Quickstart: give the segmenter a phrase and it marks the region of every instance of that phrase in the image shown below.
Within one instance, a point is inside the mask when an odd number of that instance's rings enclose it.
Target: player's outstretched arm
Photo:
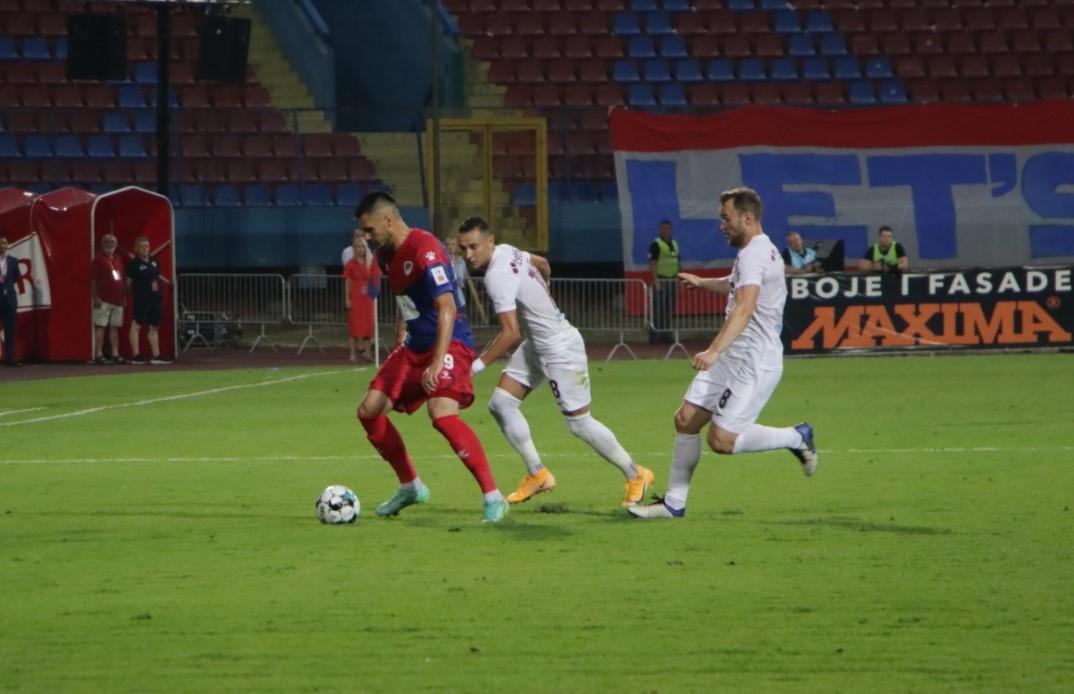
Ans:
[[[437,296],[433,301],[437,311],[437,324],[436,339],[433,349],[433,358],[423,374],[422,381],[423,388],[430,393],[438,387],[439,375],[444,366],[444,360],[447,354],[453,333],[457,310],[452,292],[446,292]]]
[[[721,353],[727,349],[746,327],[751,319],[756,308],[760,291],[760,286],[751,284],[738,287],[735,292],[735,307],[707,350],[694,356],[692,364],[696,370],[706,370],[711,367]]]
[[[703,278],[692,273],[680,272],[677,276],[681,281],[685,285],[723,295],[728,295],[730,290],[729,283],[729,276],[717,278]]]
[[[521,334],[517,317],[517,311],[512,310],[496,314],[500,324],[500,331],[473,365],[473,373],[478,373],[491,363],[503,356],[521,340]]]

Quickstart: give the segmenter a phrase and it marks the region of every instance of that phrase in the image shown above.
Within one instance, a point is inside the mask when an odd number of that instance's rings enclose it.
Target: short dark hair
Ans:
[[[759,195],[755,190],[747,187],[738,187],[722,192],[720,196],[720,201],[721,207],[726,201],[730,200],[735,210],[740,214],[751,213],[759,223],[763,214],[763,204]]]
[[[672,226],[672,224],[670,220],[666,219],[662,219],[659,223],[660,226],[666,225],[668,226]]]
[[[892,227],[888,225],[881,225],[878,230],[878,234],[887,231],[894,233],[894,231]]]
[[[457,233],[461,234],[476,230],[486,234],[490,233],[490,228],[487,222],[480,216],[472,216],[463,220],[458,227]]]
[[[398,212],[399,207],[395,199],[387,193],[382,191],[375,191],[365,195],[361,200],[357,206],[354,213],[354,219],[359,220],[364,216],[384,207],[389,207]]]

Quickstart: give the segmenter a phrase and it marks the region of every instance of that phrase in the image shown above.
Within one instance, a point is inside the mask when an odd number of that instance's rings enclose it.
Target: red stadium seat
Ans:
[[[856,10],[843,10],[833,13],[834,24],[837,29],[845,34],[853,35],[866,31],[866,25],[864,13]]]
[[[608,127],[608,117],[606,111],[599,109],[587,109],[582,111],[579,117],[579,127],[586,130],[606,130]]]
[[[621,85],[615,84],[604,84],[597,85],[593,93],[593,104],[607,107],[625,104],[625,90]]]
[[[211,141],[212,154],[216,157],[239,157],[243,154],[241,145],[242,139],[236,135],[230,135],[222,134],[214,137]]]
[[[270,135],[271,143],[271,147],[274,155],[283,157],[296,158],[299,156],[299,149],[298,142],[293,134],[287,133],[282,134],[276,134]]]
[[[593,53],[594,57],[609,59],[621,58],[625,56],[625,53],[622,40],[616,36],[607,35],[598,37]]]
[[[932,26],[936,31],[943,32],[961,31],[963,27],[963,23],[961,14],[958,9],[954,8],[938,9],[932,14]]]
[[[489,68],[488,75],[488,79],[492,84],[509,85],[516,82],[516,62],[511,60],[502,59],[492,63]]]
[[[208,108],[211,104],[209,97],[209,90],[207,86],[203,84],[192,84],[188,86],[179,87],[177,90],[180,102],[184,108]]]
[[[907,85],[911,101],[918,103],[933,103],[940,101],[940,94],[938,84],[930,80],[919,80]]]
[[[728,10],[720,10],[705,13],[705,21],[709,32],[713,34],[734,34],[738,33],[738,27],[735,17],[735,13]]]
[[[361,156],[362,153],[359,141],[355,136],[345,133],[332,133],[333,155],[340,157],[354,157]]]
[[[749,90],[745,84],[737,83],[718,85],[718,91],[720,95],[720,101],[723,105],[732,106],[744,105],[750,103],[750,95]]]
[[[881,54],[880,46],[874,34],[851,34],[849,49],[851,54],[863,57],[876,56]]]
[[[577,24],[578,32],[582,34],[589,34],[601,36],[608,34],[611,28],[610,13],[601,11],[592,11],[588,12],[583,12],[577,15]]]
[[[982,78],[991,76],[987,58],[982,55],[968,55],[961,56],[958,62],[958,71],[961,76],[969,78]],[[996,88],[997,92],[1000,91],[997,83]]]
[[[912,55],[914,52],[906,35],[899,33],[891,33],[882,35],[881,42],[881,52],[893,58],[897,56],[906,55]]]
[[[512,18],[512,26],[516,35],[525,36],[543,36],[545,33],[545,27],[543,17],[540,13],[530,12],[514,12]]]
[[[277,133],[283,133],[291,131],[288,121],[283,112],[271,109],[263,109],[256,111],[256,118],[257,128],[260,132]],[[239,114],[247,115],[240,111]]]
[[[505,59],[522,59],[530,57],[529,50],[525,39],[512,36],[499,37],[499,52],[501,57]]]
[[[777,105],[782,103],[782,93],[779,85],[774,83],[758,83],[750,86],[750,99],[754,104],[769,105]]]
[[[52,106],[52,101],[49,88],[38,86],[29,86],[22,88],[19,92],[19,105],[37,108],[47,108]]]
[[[198,34],[198,16],[188,12],[173,12],[171,20],[171,31],[173,37],[196,37]]]
[[[1074,39],[1070,31],[1058,30],[1050,30],[1045,34],[1044,41],[1044,50],[1050,54],[1071,52],[1074,51]]]
[[[352,180],[363,181],[371,181],[377,179],[375,168],[370,160],[363,157],[353,158],[348,160],[348,169],[349,175]]]
[[[939,35],[934,32],[921,32],[913,35],[911,41],[914,53],[918,55],[933,55],[942,54],[944,51]]]
[[[37,21],[37,35],[48,38],[54,38],[65,37],[67,34],[67,16],[60,13],[39,14]]]
[[[770,33],[771,29],[768,17],[768,12],[760,11],[740,12],[738,18],[738,32],[745,34],[765,34]]]
[[[243,138],[241,145],[241,151],[243,156],[252,157],[270,157],[274,155],[272,141],[273,136],[269,135],[250,135]]]
[[[598,59],[577,61],[577,75],[579,81],[597,83],[608,81],[608,65],[606,61]]]
[[[564,41],[563,48],[563,56],[570,58],[590,58],[593,54],[593,47],[589,36],[581,35],[577,36],[570,36]],[[621,42],[619,48],[620,54],[622,51]]]
[[[28,159],[22,159],[20,160],[11,160],[8,164],[8,180],[13,182],[28,183],[35,183],[42,180],[41,162],[36,160]]]
[[[1005,98],[1010,101],[1017,102],[1031,101],[1037,98],[1031,84],[1027,80],[1020,78],[1011,78],[1003,80],[1003,90]]]
[[[221,85],[208,90],[208,99],[211,106],[217,108],[241,108],[244,106],[243,99],[243,87],[239,86]]]
[[[47,112],[40,110],[12,110],[7,114],[6,121],[6,130],[17,134],[47,132],[48,128],[46,121],[47,119]]]
[[[125,184],[133,182],[137,180],[134,176],[130,162],[118,159],[100,161],[100,172],[103,181],[114,184]],[[151,161],[147,161],[147,163],[153,166],[153,175],[152,180],[155,180],[155,163]]]
[[[527,60],[516,63],[515,70],[515,79],[520,82],[527,83],[541,83],[545,81],[545,77],[543,65],[540,61],[534,60]]]
[[[349,180],[349,176],[345,159],[329,159],[311,160],[317,162],[316,169],[315,168],[317,180],[332,182],[345,181]]]
[[[205,135],[197,134],[183,136],[180,141],[180,153],[183,158],[201,158],[211,156],[208,139]]]
[[[499,44],[496,38],[480,36],[474,39],[472,54],[475,59],[482,61],[488,61],[500,57],[499,48]]]
[[[996,24],[996,18],[994,13],[991,9],[985,8],[971,8],[966,11],[964,18],[964,25],[966,29],[973,31],[981,31],[990,30],[998,28]]]
[[[692,55],[698,58],[712,58],[721,56],[722,54],[717,37],[709,35],[694,36],[690,41],[690,51]]]
[[[568,83],[576,81],[579,77],[575,70],[576,61],[568,60],[553,60],[548,63],[547,76],[550,82]]]
[[[1020,56],[1014,55],[993,55],[991,58],[991,74],[998,77],[1021,77],[1023,73]]]
[[[239,183],[244,183],[256,181],[256,166],[254,160],[242,158],[224,160],[224,169],[225,179],[230,182]]]
[[[331,133],[314,133],[312,134],[306,134],[301,136],[303,152],[306,157],[330,157],[333,153],[333,138]]]
[[[961,55],[968,54],[976,54],[978,50],[972,33],[963,31],[958,31],[947,34],[944,40],[948,53]]]
[[[52,104],[58,108],[82,108],[85,104],[82,87],[76,84],[64,84],[52,86]]]
[[[763,58],[770,58],[779,57],[784,56],[783,41],[780,36],[773,34],[764,34],[756,37],[753,46],[753,55]]]
[[[68,181],[90,184],[97,183],[103,181],[101,162],[98,160],[87,159],[85,160],[77,160],[69,162],[68,175]]]
[[[973,97],[969,85],[963,80],[948,80],[941,83],[940,93],[942,101],[956,103],[969,103],[973,101]]]
[[[62,129],[68,132],[81,133],[96,133],[100,131],[100,125],[97,112],[95,110],[83,109],[81,108],[67,112],[61,123]]]
[[[297,167],[296,161],[282,158],[265,158],[255,160],[255,173],[257,180],[266,183],[286,183],[296,179]]]
[[[876,33],[885,33],[899,31],[899,25],[895,11],[884,9],[881,10],[874,10],[868,13],[868,18],[867,22],[869,30]]]
[[[957,77],[959,73],[956,67],[954,59],[948,55],[930,56],[926,62],[926,73],[933,78],[950,78]]]
[[[532,101],[533,105],[540,108],[553,107],[561,105],[561,99],[558,86],[554,84],[541,84],[533,87],[532,96]]]
[[[789,104],[798,105],[812,105],[814,100],[810,84],[803,82],[788,82],[780,85],[782,101]]]
[[[978,45],[980,52],[988,54],[998,54],[1007,53],[1009,49],[1006,32],[1000,31],[987,31],[979,34],[978,39]]]
[[[533,96],[531,85],[524,85],[514,84],[508,86],[505,95],[505,107],[516,109],[527,108],[532,106]]]
[[[1025,55],[1023,61],[1023,74],[1027,76],[1036,77],[1049,77],[1055,74],[1055,65],[1051,56],[1042,54],[1037,55]]]
[[[187,85],[195,82],[194,63],[183,61],[185,62],[171,62],[170,67],[170,76],[171,80],[174,85]]]
[[[1067,78],[1062,77],[1048,77],[1040,80],[1037,85],[1037,93],[1041,99],[1068,99],[1071,95]]]
[[[997,26],[1006,30],[1012,30],[1027,29],[1031,27],[1028,14],[1024,8],[1014,7],[1001,9],[997,19]]]
[[[708,32],[705,21],[705,17],[702,14],[694,12],[684,12],[676,14],[673,20],[677,33],[681,35],[687,35],[704,34]]]
[[[691,84],[687,86],[687,90],[688,100],[691,104],[699,106],[713,106],[719,104],[719,93],[715,84],[707,83]]]
[[[977,102],[1000,102],[1004,100],[1002,87],[998,80],[992,79],[980,79],[972,81],[971,88],[973,96],[973,100]]]
[[[817,104],[824,105],[834,105],[846,103],[846,93],[843,83],[837,82],[823,82],[816,85],[815,92],[815,100]]]
[[[895,73],[903,80],[912,79],[918,79],[924,77],[926,73],[924,59],[916,56],[902,56],[895,59],[894,64]]]
[[[553,36],[547,36],[534,39],[531,45],[531,54],[534,58],[545,59],[556,59],[560,57],[562,53],[561,40]]]

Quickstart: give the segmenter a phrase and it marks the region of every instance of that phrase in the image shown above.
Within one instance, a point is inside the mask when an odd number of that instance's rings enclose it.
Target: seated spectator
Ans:
[[[908,260],[905,250],[902,245],[895,241],[893,231],[890,226],[885,225],[878,228],[878,242],[868,247],[862,259],[859,267],[860,271],[876,271],[886,273],[894,273],[906,271],[908,267]]]
[[[806,246],[800,234],[791,230],[786,236],[787,245],[782,252],[787,274],[797,274],[819,272],[823,271],[822,263],[817,259],[816,252]]]

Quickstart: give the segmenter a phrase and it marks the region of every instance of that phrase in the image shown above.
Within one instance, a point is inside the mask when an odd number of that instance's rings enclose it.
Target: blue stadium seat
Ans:
[[[728,82],[736,80],[731,59],[719,58],[708,61],[706,68],[705,75],[709,81],[722,82]]]
[[[19,56],[14,39],[6,37],[0,37],[0,60],[17,60]]]
[[[43,135],[28,135],[23,142],[23,152],[26,157],[35,158],[45,158],[53,156],[53,152],[51,139],[47,136]]]
[[[153,62],[140,62],[135,64],[133,75],[133,81],[140,84],[155,85],[158,81],[158,74],[157,63]]]
[[[726,4],[728,9],[739,11],[746,11],[755,9],[755,5],[753,0],[729,0]]]
[[[80,137],[76,135],[60,135],[54,138],[53,147],[54,153],[56,157],[65,158],[81,158],[85,156],[82,143]]]
[[[668,63],[666,60],[659,59],[645,61],[643,65],[643,80],[647,82],[670,82],[672,78]]]
[[[297,184],[284,184],[276,186],[274,194],[274,198],[276,206],[291,207],[302,205],[302,193]]]
[[[536,187],[534,183],[530,182],[518,182],[513,185],[511,191],[511,204],[516,207],[535,207],[537,203]]]
[[[89,192],[95,195],[101,195],[110,192],[117,188],[113,184],[100,182],[102,183],[93,183],[86,188]]]
[[[885,56],[875,56],[867,59],[865,66],[865,74],[868,78],[875,79],[890,79],[894,76],[891,62],[889,58]]]
[[[837,33],[821,34],[820,47],[820,54],[828,56],[837,56],[848,55],[848,51],[845,39],[842,34]]]
[[[856,57],[852,56],[840,56],[834,62],[833,76],[837,79],[846,80],[861,79],[862,75],[859,63]]]
[[[797,35],[791,35],[788,40],[788,55],[796,57],[807,57],[815,55],[815,51],[813,37],[809,34],[801,34]]]
[[[781,58],[771,61],[770,65],[771,79],[781,81],[795,81],[799,79],[796,59],[792,58]]]
[[[675,79],[684,83],[694,83],[704,81],[699,62],[695,59],[690,58],[676,61],[674,69]]]
[[[659,85],[659,91],[658,98],[661,105],[677,107],[686,106],[687,102],[685,91],[681,84],[673,83],[668,83]]]
[[[689,0],[663,0],[662,5],[663,10],[669,12],[685,12],[694,10]]]
[[[304,205],[315,206],[330,206],[334,205],[333,195],[331,187],[328,184],[319,183],[305,185],[302,192],[302,201]]]
[[[151,109],[139,109],[134,111],[134,131],[140,133],[156,133],[156,112]]]
[[[830,33],[835,30],[833,21],[831,16],[828,12],[820,10],[811,10],[806,17],[805,28],[806,32],[819,34]]]
[[[739,61],[738,68],[738,77],[740,80],[753,82],[760,81],[764,81],[768,78],[765,70],[764,61],[758,58],[746,58]]]
[[[616,181],[600,181],[594,185],[596,196],[601,202],[616,202],[618,199],[618,187]]]
[[[113,134],[121,134],[131,132],[130,123],[125,112],[111,111],[103,113],[102,120],[102,128],[103,132]]]
[[[68,59],[68,41],[66,37],[60,37],[55,40],[53,50],[53,54],[56,59]]]
[[[788,34],[795,34],[802,32],[802,26],[798,14],[794,10],[788,9],[781,9],[773,12],[773,28],[777,33]]]
[[[631,0],[631,9],[636,12],[646,12],[655,11],[659,9],[657,0]]]
[[[92,135],[87,141],[86,154],[92,158],[114,158],[116,154],[113,138],[108,135]]]
[[[352,183],[343,183],[336,186],[335,198],[338,205],[352,207],[356,206],[361,199],[364,193],[363,189],[358,184]]]
[[[16,158],[21,156],[21,154],[16,137],[9,134],[0,134],[0,158]]]
[[[155,107],[157,102],[157,94],[158,90],[155,88],[148,88],[148,95],[146,100],[149,105]],[[179,106],[179,102],[177,94],[174,90],[169,90],[169,107],[176,110]]]
[[[181,185],[180,194],[180,198],[183,206],[194,207],[205,207],[208,202],[208,196],[205,186],[201,185],[191,185]]]
[[[766,10],[776,10],[791,8],[791,2],[788,0],[761,0],[760,8]]]
[[[143,158],[148,156],[144,138],[140,135],[133,134],[119,136],[118,153],[121,158]]]
[[[668,35],[660,38],[659,45],[659,52],[661,56],[672,58],[683,58],[688,57],[689,53],[685,42],[682,37],[675,35]]]
[[[647,33],[651,35],[663,35],[675,33],[670,16],[667,12],[651,12],[646,16],[645,27]]]
[[[271,193],[266,186],[259,184],[250,184],[243,186],[242,195],[244,203],[248,206],[267,207],[273,205]]]
[[[651,58],[657,55],[653,39],[647,36],[635,36],[629,40],[627,53],[629,57],[640,58]]]
[[[881,103],[888,104],[905,104],[909,102],[906,90],[900,82],[892,80],[881,83],[878,96]]]
[[[217,185],[212,192],[212,205],[220,207],[241,207],[241,202],[240,193],[237,187],[233,185]]]
[[[144,92],[141,87],[131,84],[119,85],[118,94],[118,104],[120,108],[128,109],[137,108],[144,108],[147,106]]]
[[[637,15],[631,12],[617,12],[613,19],[613,33],[617,35],[632,36],[642,34]]]
[[[827,80],[831,79],[831,75],[827,59],[820,57],[805,58],[802,64],[802,77],[807,80]]]
[[[617,60],[613,65],[612,80],[616,82],[637,82],[641,79],[636,62],[632,60]]]
[[[21,52],[22,58],[30,60],[51,60],[52,56],[48,41],[47,39],[34,37],[35,38],[27,38],[23,39]]]
[[[655,95],[651,86],[647,84],[634,84],[629,87],[627,98],[628,104],[635,107],[651,107],[656,105]]]
[[[856,81],[851,83],[848,90],[848,102],[852,104],[863,105],[871,105],[877,103],[877,97],[871,82],[862,80],[863,81]]]

